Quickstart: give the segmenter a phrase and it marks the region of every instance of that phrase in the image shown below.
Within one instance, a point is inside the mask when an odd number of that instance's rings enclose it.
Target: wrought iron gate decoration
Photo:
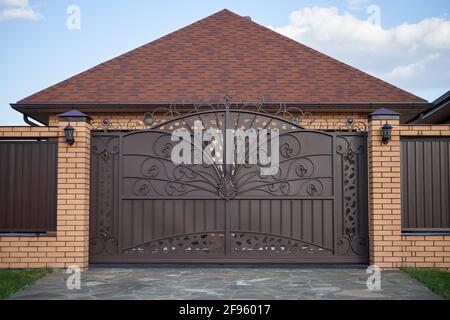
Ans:
[[[179,115],[164,123],[155,124],[150,129],[134,131],[106,130],[94,133],[92,141],[91,222],[90,263],[224,262],[232,263],[368,263],[366,134],[355,130],[354,123],[347,123],[351,128],[350,132],[326,132],[307,129],[300,125],[299,111],[282,109],[274,114],[265,113],[262,108],[233,108],[228,99],[221,108],[196,108],[194,113]],[[191,130],[195,120],[201,120],[206,128],[217,128],[223,132],[227,129],[278,128],[280,132],[280,170],[276,176],[261,176],[258,165],[176,165],[169,159],[175,142],[171,142],[171,131],[183,127]],[[105,122],[99,126],[105,128]]]

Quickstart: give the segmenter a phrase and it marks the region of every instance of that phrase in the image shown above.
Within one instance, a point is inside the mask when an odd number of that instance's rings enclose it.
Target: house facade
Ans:
[[[89,266],[104,263],[279,263],[375,264],[386,269],[404,266],[450,268],[450,125],[404,125],[432,106],[426,101],[270,30],[227,10],[215,14],[28,97],[12,105],[30,125],[21,127],[0,127],[0,268]],[[182,128],[193,132],[196,121],[201,121],[203,130],[215,129],[226,139],[225,130],[250,129],[277,129],[280,133],[280,169],[277,175],[266,177],[259,175],[261,165],[215,164],[176,165],[169,158],[176,142],[170,138],[174,130]]]

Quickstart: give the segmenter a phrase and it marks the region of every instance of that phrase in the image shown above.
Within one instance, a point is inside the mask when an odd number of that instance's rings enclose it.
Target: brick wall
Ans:
[[[8,127],[0,126],[0,138],[10,138],[14,139],[15,138],[19,139],[24,138],[57,138],[60,134],[57,126],[40,127],[20,126]]]
[[[398,119],[380,120],[373,118],[369,123],[369,211],[370,249],[371,263],[384,268],[398,268],[402,266],[433,267],[450,269],[450,235],[402,235],[401,228],[401,194],[400,189],[401,185],[400,168],[400,136],[450,136],[450,125],[428,125],[400,126]],[[381,128],[387,121],[393,126],[392,141],[385,146],[381,141]]]
[[[62,121],[58,126],[50,127],[0,127],[0,138],[49,138],[58,139],[58,178],[57,201],[57,231],[55,236],[6,236],[0,237],[0,268],[64,267],[75,264],[84,269],[88,263],[89,204],[90,125],[84,122],[72,122],[71,124],[75,129],[75,142],[74,146],[68,146],[63,135],[63,128],[68,124]]]
[[[367,125],[367,113],[335,112],[331,113],[327,112],[314,112],[312,119],[315,121],[307,127],[318,130],[332,130],[346,123],[347,119],[352,118],[355,123],[362,123]],[[112,123],[119,124],[121,128],[126,128],[128,127],[132,130],[144,129],[144,126],[140,123],[144,116],[145,112],[124,112],[120,113],[116,112],[110,113],[89,113],[88,115],[91,117],[94,131],[100,129],[100,124],[102,120],[106,118],[110,120]],[[49,123],[51,125],[57,125],[58,121],[57,114],[50,116]],[[163,114],[155,114],[156,121],[161,121],[163,118]],[[304,122],[309,123],[310,119],[305,119]]]

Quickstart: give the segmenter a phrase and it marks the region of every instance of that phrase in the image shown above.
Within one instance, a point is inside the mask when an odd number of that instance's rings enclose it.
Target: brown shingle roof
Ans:
[[[225,93],[229,93],[235,101],[260,101],[263,96],[265,101],[278,102],[313,103],[338,103],[425,102],[418,97],[329,57],[227,10],[223,10],[202,20],[104,63],[20,101],[18,104],[94,103],[105,104],[135,103],[139,104],[222,99]]]

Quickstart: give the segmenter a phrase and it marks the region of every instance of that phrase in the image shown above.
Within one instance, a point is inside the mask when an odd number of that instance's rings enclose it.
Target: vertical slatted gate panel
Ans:
[[[404,231],[428,231],[450,230],[450,208],[449,204],[450,192],[450,138],[429,137],[427,138],[402,138],[401,150],[402,226]]]
[[[51,232],[56,231],[56,186],[57,164],[57,142],[42,142],[0,141],[0,232]]]
[[[223,201],[219,200],[191,200],[187,199],[177,200],[125,200],[120,232],[122,233],[121,250],[126,253],[140,256],[151,255],[155,257],[172,255],[189,257],[205,255],[212,256],[222,256],[224,252],[225,208]]]
[[[243,255],[253,257],[267,257],[274,256],[275,260],[279,256],[292,257],[308,257],[312,254],[333,254],[333,200],[307,200],[293,199],[287,200],[254,200],[230,200],[230,216],[231,250],[230,254],[238,256]]]

